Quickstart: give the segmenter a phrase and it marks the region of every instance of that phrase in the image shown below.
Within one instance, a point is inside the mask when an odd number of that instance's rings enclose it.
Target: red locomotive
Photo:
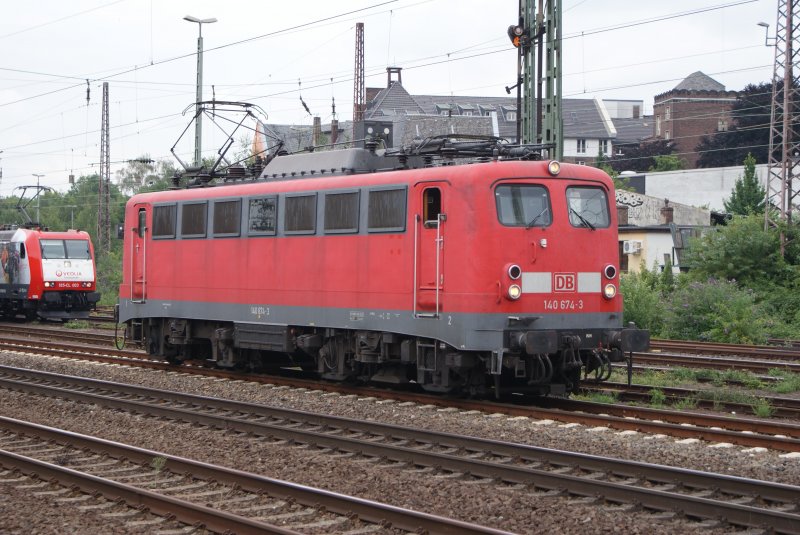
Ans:
[[[94,252],[89,235],[82,231],[51,232],[38,227],[28,228],[16,228],[4,227],[0,232],[0,317],[11,318],[22,315],[29,320],[38,318],[63,321],[86,318],[99,300],[101,295],[96,291]]]
[[[129,338],[142,340],[153,357],[172,361],[207,360],[224,367],[300,366],[331,380],[365,380],[397,384],[416,383],[430,391],[472,393],[532,392],[542,394],[563,394],[575,390],[583,373],[606,378],[612,360],[622,360],[623,352],[647,349],[649,332],[622,326],[622,300],[618,292],[618,242],[613,183],[603,171],[590,167],[529,159],[535,155],[526,147],[490,149],[480,163],[456,164],[453,143],[441,139],[435,149],[445,165],[436,166],[431,152],[383,154],[367,148],[274,157],[256,180],[230,180],[211,187],[203,173],[186,188],[133,196],[126,205],[124,229],[124,263],[118,310],[119,320],[126,323]]]

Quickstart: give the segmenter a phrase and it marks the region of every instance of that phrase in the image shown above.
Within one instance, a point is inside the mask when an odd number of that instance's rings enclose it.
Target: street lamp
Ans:
[[[197,70],[196,93],[196,107],[195,143],[194,160],[195,165],[199,167],[202,163],[201,156],[202,128],[200,108],[200,102],[202,102],[202,84],[203,52],[202,25],[217,22],[216,18],[201,19],[187,14],[183,19],[190,22],[198,24],[199,34],[197,44]]]
[[[777,41],[777,35],[774,37],[770,38],[769,35],[769,24],[765,22],[758,22],[757,25],[765,28],[765,46],[771,46],[770,44],[770,40],[774,41],[773,42],[772,45],[775,45]]]
[[[37,202],[36,207],[37,212],[36,221],[37,224],[40,224],[40,191],[41,193],[40,184],[40,178],[46,176],[43,174],[35,174],[31,174],[37,178],[37,194],[36,198]]]

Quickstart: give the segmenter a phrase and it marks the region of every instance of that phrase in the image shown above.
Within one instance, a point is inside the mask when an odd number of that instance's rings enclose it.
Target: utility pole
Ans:
[[[356,25],[356,37],[355,54],[353,110],[353,133],[352,138],[355,142],[357,128],[356,124],[364,120],[364,112],[366,107],[365,96],[365,81],[364,77],[365,73],[364,64],[364,23],[359,21]]]
[[[800,163],[800,138],[793,133],[800,119],[798,100],[800,85],[793,66],[796,54],[800,51],[800,0],[779,0],[776,33],[774,40],[775,53],[770,123],[770,135],[767,178],[767,206],[765,220],[765,227],[776,226],[782,222],[788,227],[794,226],[792,212],[795,207],[794,200],[798,192],[793,190],[793,178]],[[786,235],[781,231],[780,240],[781,255],[785,255]],[[766,44],[769,45],[770,38],[767,32]],[[767,23],[760,23],[761,26],[768,28]]]
[[[41,224],[40,213],[40,202],[39,198],[41,192],[40,179],[46,175],[42,174],[37,174],[35,173],[31,175],[37,177],[37,183],[36,187],[37,191],[36,198],[36,224],[39,225]]]
[[[110,205],[110,136],[109,113],[109,87],[108,82],[103,83],[101,126],[100,161],[98,204],[97,238],[98,242],[98,249],[109,253],[111,246],[110,217],[109,213]]]
[[[197,23],[199,32],[197,43],[197,65],[196,88],[195,133],[194,166],[200,167],[202,163],[201,151],[202,147],[202,114],[201,103],[203,99],[203,92],[202,88],[203,78],[203,50],[202,25],[217,22],[216,18],[201,19],[187,14],[183,19],[190,22]]]
[[[538,143],[549,144],[553,146],[549,153],[550,158],[560,160],[563,156],[563,133],[561,112],[562,108],[561,53],[562,28],[561,21],[561,0],[519,0],[519,19],[517,25],[509,27],[508,32],[514,46],[518,48],[518,58],[517,99],[518,142],[523,144]],[[508,93],[512,88],[506,87]]]

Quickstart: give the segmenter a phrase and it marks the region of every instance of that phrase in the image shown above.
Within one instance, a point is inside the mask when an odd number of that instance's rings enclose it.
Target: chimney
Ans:
[[[332,144],[336,144],[338,139],[338,120],[334,118],[334,119],[331,120],[331,130],[330,143]]]
[[[392,75],[395,74],[397,78],[397,82],[402,86],[402,77],[401,73],[402,67],[387,67],[387,87],[390,87],[392,84]]]
[[[319,116],[315,116],[313,120],[312,141],[314,147],[318,147],[320,143],[321,133],[321,120]]]
[[[669,206],[669,200],[665,198],[664,203],[664,207],[662,207],[660,211],[661,215],[661,224],[667,225],[673,222],[673,218],[674,208]]]

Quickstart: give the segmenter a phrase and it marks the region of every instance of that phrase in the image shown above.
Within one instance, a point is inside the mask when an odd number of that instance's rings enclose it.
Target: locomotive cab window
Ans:
[[[423,194],[423,219],[425,227],[430,228],[438,227],[439,223],[439,217],[441,213],[441,192],[439,188],[427,188]]]
[[[146,229],[146,219],[147,213],[145,209],[140,209],[138,213],[138,226],[137,231],[139,238],[144,238]]]
[[[496,206],[499,222],[506,226],[520,226],[528,228],[535,226],[540,227],[549,226],[552,222],[552,213],[548,191],[545,187],[538,185],[499,185],[495,191]]]
[[[90,259],[91,257],[89,247],[89,240],[71,240],[69,239],[64,241],[66,249],[67,258],[74,259]]]
[[[153,209],[153,230],[152,234],[153,238],[174,238],[176,234],[177,206],[176,204],[156,206]]]
[[[213,209],[213,232],[215,237],[238,236],[240,232],[241,210],[241,200],[237,199],[233,200],[215,201]]]
[[[566,191],[566,199],[569,216],[569,220],[572,226],[593,229],[609,227],[610,223],[610,218],[607,197],[604,189],[593,187],[569,187]]]
[[[275,235],[277,226],[277,209],[278,205],[276,195],[262,198],[254,198],[249,200],[248,227],[248,235]]]

